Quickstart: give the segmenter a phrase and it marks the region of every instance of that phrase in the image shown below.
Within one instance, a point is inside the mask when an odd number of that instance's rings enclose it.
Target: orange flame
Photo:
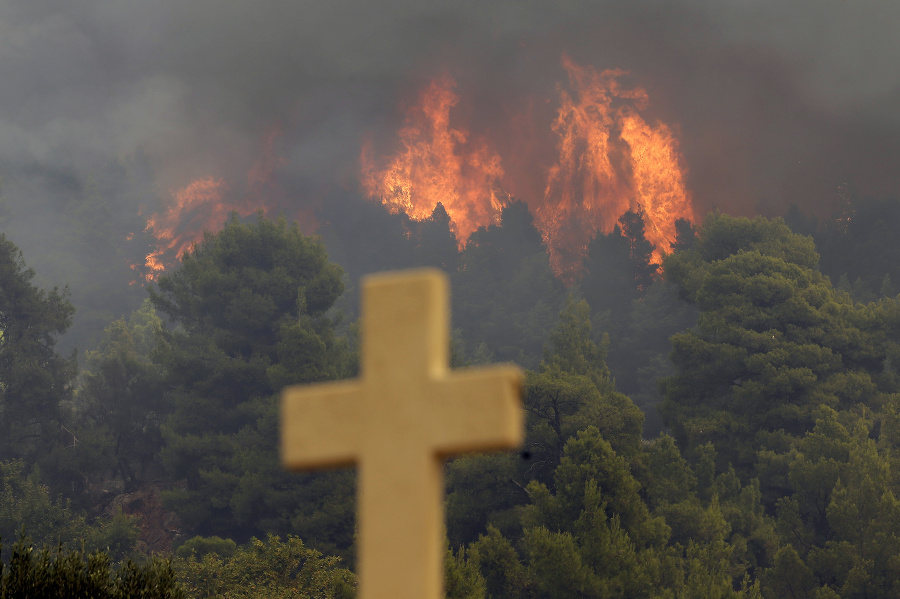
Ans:
[[[495,223],[513,190],[526,200],[548,249],[555,273],[570,283],[578,275],[586,245],[596,233],[609,233],[626,210],[643,209],[646,238],[655,245],[654,260],[659,261],[675,237],[674,221],[679,218],[694,219],[676,134],[665,123],[650,123],[643,115],[649,102],[646,90],[624,84],[626,73],[620,70],[600,70],[578,64],[565,55],[561,63],[568,76],[568,86],[558,86],[559,105],[554,117],[546,116],[545,125],[528,110],[526,114],[513,114],[507,129],[509,133],[490,146],[485,135],[473,135],[453,112],[459,103],[455,80],[446,74],[433,80],[419,95],[417,103],[408,110],[398,134],[399,149],[382,161],[375,157],[370,143],[364,143],[360,156],[362,189],[392,212],[402,211],[415,220],[430,218],[438,202],[443,204],[462,248],[476,229]],[[172,193],[170,205],[148,219],[147,230],[158,239],[158,248],[146,256],[147,279],[152,280],[202,237],[204,231],[219,228],[233,210],[246,217],[260,208],[269,213],[287,201],[275,175],[287,163],[274,151],[281,129],[274,126],[263,137],[259,158],[247,174],[246,191],[238,201],[229,197],[229,186],[221,179],[205,176]],[[549,133],[545,139],[537,131],[548,124],[557,141],[554,149]],[[299,214],[309,229],[316,221],[302,208]],[[496,147],[506,148],[506,169]]]
[[[625,211],[643,209],[646,238],[655,245],[654,259],[658,262],[675,238],[674,221],[679,218],[694,219],[677,139],[670,128],[662,123],[649,124],[639,113],[648,107],[648,93],[643,89],[622,84],[626,71],[585,68],[564,55],[561,62],[569,77],[569,90],[559,86],[559,108],[550,128],[558,138],[556,162],[547,169],[543,190],[522,190],[549,250],[554,271],[568,282],[577,276],[588,241],[599,232],[609,233]],[[407,114],[405,124],[399,133],[401,149],[379,170],[369,143],[364,144],[361,156],[363,190],[395,213],[402,210],[413,219],[428,219],[437,203],[442,202],[452,220],[461,245],[476,228],[491,224],[510,198],[503,190],[524,188],[522,182],[508,180],[499,156],[482,141],[472,144],[470,132],[450,125],[451,109],[458,104],[454,81],[446,75],[431,82]],[[515,155],[517,171],[539,168],[540,160]],[[527,152],[533,143],[519,144],[515,153]]]
[[[393,214],[401,210],[415,220],[429,218],[438,202],[442,203],[455,226],[461,247],[476,228],[493,223],[508,200],[499,185],[504,173],[499,155],[490,151],[483,142],[471,142],[469,132],[451,127],[450,111],[459,101],[454,89],[456,83],[448,74],[433,81],[420,95],[420,102],[407,113],[405,126],[398,132],[402,149],[389,160],[386,167],[379,170],[372,159],[370,146],[365,143],[361,156],[363,189],[372,197],[380,199]]]
[[[560,107],[552,130],[558,135],[559,160],[550,168],[543,202],[534,209],[536,224],[541,230],[550,250],[554,269],[565,278],[572,278],[580,266],[580,261],[587,244],[596,232],[610,233],[621,215],[629,209],[643,208],[646,238],[655,245],[654,257],[658,262],[675,238],[674,221],[679,218],[694,219],[689,195],[686,191],[677,140],[665,124],[648,125],[637,112],[646,108],[649,97],[644,89],[623,87],[619,80],[627,73],[619,70],[598,71],[590,67],[582,67],[564,55],[562,64],[568,74],[574,97],[560,87]]]
[[[146,256],[146,280],[155,280],[161,272],[170,267],[194,244],[202,240],[204,231],[217,231],[226,221],[229,214],[235,212],[242,216],[248,216],[261,209],[265,214],[280,203],[284,194],[275,181],[275,173],[287,162],[276,153],[275,144],[282,132],[278,126],[269,129],[262,139],[259,157],[250,168],[247,174],[247,190],[241,199],[228,198],[229,185],[222,179],[209,176],[196,179],[177,191],[172,192],[170,201],[163,212],[154,214],[148,219],[146,229],[157,239],[157,248]]]
[[[146,265],[149,270],[147,279],[154,280],[165,269],[201,238],[203,231],[210,228],[213,223],[224,223],[226,218],[232,207],[223,202],[223,194],[227,188],[224,180],[205,176],[172,193],[172,201],[164,212],[155,214],[148,219],[146,230],[154,235],[158,242],[157,249],[146,255]]]
[[[634,114],[623,117],[621,136],[631,149],[631,165],[637,203],[644,209],[645,237],[655,245],[654,258],[660,263],[663,254],[675,240],[676,233],[674,222],[678,217],[694,221],[693,205],[684,183],[684,173],[679,167],[680,159],[677,140],[665,124],[660,123],[651,128],[640,116]]]

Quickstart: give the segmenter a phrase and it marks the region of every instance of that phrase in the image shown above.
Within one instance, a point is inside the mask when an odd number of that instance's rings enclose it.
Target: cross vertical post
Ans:
[[[443,599],[444,494],[443,461],[447,456],[465,452],[513,448],[522,442],[524,417],[521,402],[522,372],[512,365],[449,371],[449,304],[447,276],[434,268],[367,276],[362,286],[361,371],[359,379],[288,388],[282,393],[282,461],[291,470],[356,464],[358,468],[359,599]]]

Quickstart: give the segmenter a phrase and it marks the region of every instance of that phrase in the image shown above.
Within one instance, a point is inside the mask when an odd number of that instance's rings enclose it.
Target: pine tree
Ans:
[[[75,370],[74,357],[64,358],[55,352],[56,338],[69,327],[74,310],[68,299],[68,289],[42,290],[33,285],[34,271],[26,266],[20,250],[0,234],[0,459],[23,458],[32,459],[54,445],[61,431],[61,403],[69,398]]]
[[[341,267],[329,262],[323,246],[283,220],[271,221],[261,217],[246,225],[233,216],[220,233],[208,235],[184,257],[179,268],[158,278],[159,291],[151,291],[153,306],[179,326],[163,333],[153,357],[169,390],[170,413],[161,427],[165,442],[161,457],[169,476],[186,484],[164,494],[164,502],[175,509],[191,532],[244,539],[266,533],[298,534],[329,553],[347,552],[352,543],[352,472],[299,476],[284,472],[278,457],[278,394],[286,385],[352,376],[355,362],[345,343],[335,335],[335,319],[325,314],[343,291]]]

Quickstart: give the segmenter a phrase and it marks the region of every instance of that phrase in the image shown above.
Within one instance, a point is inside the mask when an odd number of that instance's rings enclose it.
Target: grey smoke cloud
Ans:
[[[353,182],[362,134],[389,135],[401,118],[397,104],[412,99],[418,87],[442,70],[450,70],[459,80],[460,110],[473,111],[475,121],[488,127],[521,97],[557,101],[556,83],[566,81],[559,57],[565,51],[581,64],[627,69],[650,94],[652,115],[678,128],[690,175],[689,183],[701,212],[714,206],[735,213],[780,213],[789,202],[828,208],[837,203],[837,185],[851,180],[861,194],[896,195],[900,182],[900,35],[900,4],[893,0],[711,0],[596,2],[386,0],[237,1],[36,0],[0,3],[0,170],[13,183],[24,164],[85,176],[113,157],[143,152],[156,170],[158,194],[209,174],[239,180],[258,156],[262,136],[276,123],[286,130],[280,150],[296,180],[309,190]],[[9,202],[39,206],[25,195],[42,186],[29,185],[12,194]]]

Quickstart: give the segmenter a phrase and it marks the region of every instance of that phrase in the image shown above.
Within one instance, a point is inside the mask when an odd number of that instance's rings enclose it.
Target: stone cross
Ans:
[[[434,268],[371,275],[362,281],[361,372],[359,379],[286,388],[282,396],[281,443],[282,461],[290,469],[309,469],[356,464],[358,471],[358,555],[360,599],[443,599],[444,550],[444,457],[464,452],[512,448],[522,443],[521,370],[510,365],[449,371],[449,305],[447,276]]]

